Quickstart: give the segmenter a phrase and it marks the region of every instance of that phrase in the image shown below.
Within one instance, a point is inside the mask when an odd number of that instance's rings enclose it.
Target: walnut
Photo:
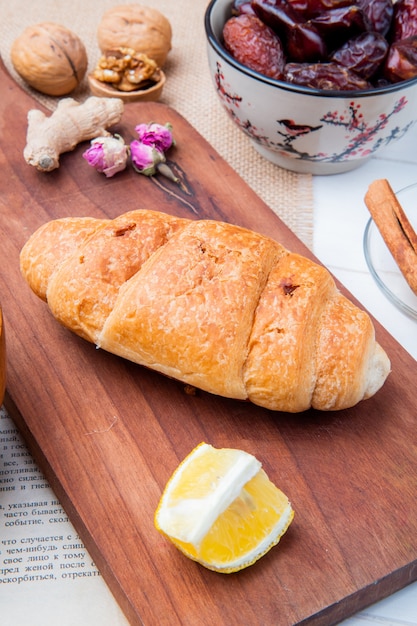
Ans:
[[[105,12],[98,27],[97,36],[100,49],[103,53],[116,48],[132,48],[137,52],[145,54],[156,62],[159,67],[163,67],[171,47],[172,30],[169,20],[156,9],[136,4],[113,7]]]
[[[43,93],[53,96],[60,96],[68,94],[76,88],[82,80],[86,72],[88,63],[86,50],[80,38],[68,29],[58,24],[47,22],[27,27],[13,43],[11,49],[11,61],[16,71],[30,86]]]
[[[134,50],[129,48],[117,48],[119,49],[109,51],[101,57],[97,66],[93,73],[94,78],[102,82],[109,83],[116,89],[123,91],[133,91],[139,89],[144,89],[158,82],[161,77],[161,73],[155,61],[149,58],[146,54],[138,53]]]

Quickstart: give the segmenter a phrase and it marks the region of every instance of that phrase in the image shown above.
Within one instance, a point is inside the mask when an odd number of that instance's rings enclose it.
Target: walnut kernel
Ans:
[[[158,82],[162,76],[159,68],[154,60],[149,58],[146,54],[138,53],[134,50],[129,48],[117,48],[119,49],[109,51],[101,57],[96,68],[93,73],[94,78],[102,82],[111,84],[114,88],[123,91],[131,91],[148,88]]]

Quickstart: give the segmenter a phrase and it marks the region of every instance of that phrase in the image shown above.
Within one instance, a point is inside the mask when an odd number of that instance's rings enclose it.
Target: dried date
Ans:
[[[394,83],[413,78],[417,76],[417,35],[415,35],[394,43],[390,47],[384,69],[384,76],[390,81]]]
[[[375,88],[417,76],[417,0],[232,0],[232,16],[224,26],[224,41],[226,49],[242,64],[269,77],[317,89],[334,90],[359,90]],[[229,20],[239,18],[248,20],[237,25]]]
[[[330,60],[340,64],[355,72],[364,79],[368,80],[372,78],[377,72],[382,65],[387,55],[389,47],[388,43],[382,34],[374,32],[365,32],[348,41],[330,56]]]
[[[327,55],[327,49],[324,40],[313,25],[308,22],[294,25],[294,27],[288,30],[285,40],[286,44],[286,50],[289,56],[295,60],[303,60],[312,61],[325,59]]]
[[[290,5],[297,11],[302,14],[305,19],[309,19],[320,14],[321,13],[329,10],[348,6],[353,4],[353,0],[287,0]]]
[[[284,52],[281,41],[275,33],[256,16],[243,13],[238,16],[231,17],[226,23],[223,30],[224,46],[235,59],[247,67],[271,78],[282,79],[285,62]]]
[[[417,35],[417,0],[397,0],[394,5],[391,40],[393,43],[405,39],[412,36]]]
[[[368,30],[384,35],[385,37],[388,33],[393,19],[394,7],[392,0],[358,0],[357,3],[359,7],[362,11],[368,23]]]
[[[234,0],[233,4],[232,5],[231,14],[235,16],[242,14],[250,14],[254,15],[255,13],[251,5],[251,0]]]
[[[370,83],[347,68],[333,62],[312,64],[304,63],[287,63],[284,70],[284,80],[290,83],[315,89],[337,91],[348,91],[363,90],[371,87]]]
[[[362,10],[355,5],[345,7],[341,7],[324,11],[315,17],[311,19],[311,23],[315,25],[318,31],[325,37],[333,36],[339,36],[345,34],[355,34],[359,32],[364,32],[367,28],[366,19]]]
[[[339,47],[349,39],[358,34],[367,30],[367,22],[361,9],[355,5],[337,8],[326,11],[311,19],[311,23],[315,26],[325,40],[329,50],[333,50],[335,47]]]
[[[324,40],[314,25],[307,21],[284,0],[252,0],[252,6],[257,16],[266,24],[272,28],[282,40],[285,52],[288,57],[295,60],[312,61],[320,60],[325,58],[327,54],[327,49]]]

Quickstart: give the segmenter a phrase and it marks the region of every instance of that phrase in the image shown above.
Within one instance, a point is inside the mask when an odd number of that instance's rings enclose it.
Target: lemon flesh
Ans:
[[[216,449],[203,442],[191,452],[173,474],[165,489],[155,515],[155,527],[165,535],[185,554],[210,569],[226,573],[235,572],[252,564],[278,543],[292,521],[294,513],[288,498],[272,483],[256,458],[244,451],[227,448]]]

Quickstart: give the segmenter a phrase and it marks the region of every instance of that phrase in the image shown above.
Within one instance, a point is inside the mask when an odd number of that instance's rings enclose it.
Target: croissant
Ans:
[[[301,412],[311,407],[321,410],[337,410],[350,407],[376,393],[390,372],[390,361],[376,340],[371,318],[339,292],[331,275],[324,267],[288,250],[276,241],[246,229],[214,220],[189,220],[154,211],[136,210],[121,215],[115,219],[67,218],[53,220],[40,227],[24,245],[20,257],[22,274],[35,294],[47,302],[54,317],[63,325],[100,348],[216,395],[245,400],[276,411]]]

